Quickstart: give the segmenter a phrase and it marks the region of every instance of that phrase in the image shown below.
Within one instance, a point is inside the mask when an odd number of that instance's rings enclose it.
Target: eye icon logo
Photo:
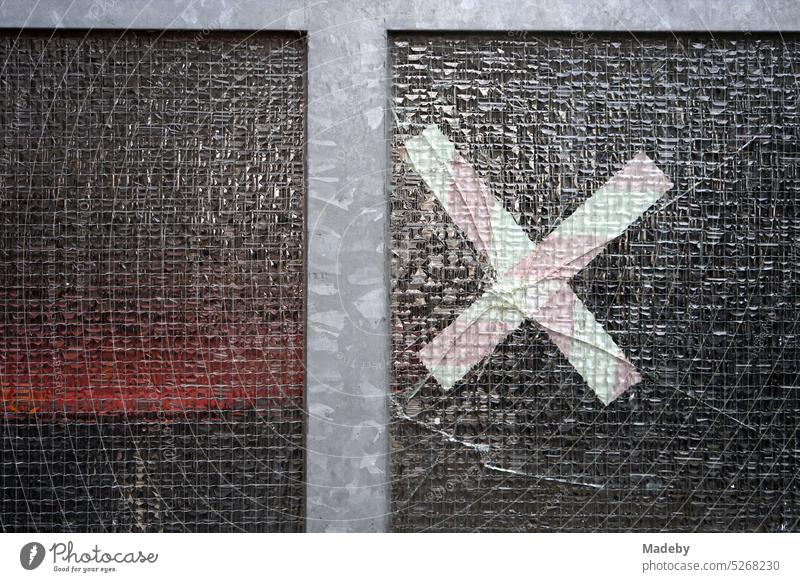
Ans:
[[[23,546],[20,552],[20,562],[23,568],[27,570],[33,570],[40,566],[45,557],[45,549],[43,545],[37,542],[30,542]]]

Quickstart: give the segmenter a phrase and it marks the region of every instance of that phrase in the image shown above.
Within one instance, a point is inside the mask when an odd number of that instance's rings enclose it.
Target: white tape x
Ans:
[[[604,404],[608,404],[642,378],[610,336],[566,283],[600,253],[608,242],[619,236],[673,185],[645,154],[641,152],[538,244],[534,244],[484,182],[437,127],[433,124],[405,144],[408,159],[452,218],[479,251],[486,253],[498,276],[491,288],[418,353],[420,358],[444,389],[448,390],[526,319],[531,318],[539,324]]]

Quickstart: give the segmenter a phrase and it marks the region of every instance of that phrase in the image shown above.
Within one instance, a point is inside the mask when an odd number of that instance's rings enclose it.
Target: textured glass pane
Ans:
[[[393,473],[393,528],[397,530],[619,531],[636,530],[794,530],[800,518],[798,411],[800,227],[799,116],[800,43],[794,37],[747,36],[499,33],[491,35],[396,35],[391,41],[394,124],[392,147]],[[552,289],[538,287],[520,299],[517,289],[499,284],[510,264],[532,274],[553,260],[563,276]],[[631,163],[646,167],[647,181],[660,184],[640,212],[630,206],[645,199],[629,184],[602,187]],[[599,241],[581,230],[600,213],[610,235]],[[602,193],[618,195],[614,213],[589,200]],[[530,247],[549,241],[549,253],[520,263]],[[475,328],[455,324],[485,305]],[[617,235],[610,226],[616,220],[627,222]]]
[[[5,530],[297,530],[302,524],[303,248],[305,40],[297,35],[173,33],[7,35],[0,40],[0,136],[3,146],[0,161],[0,400],[2,407],[2,448],[0,460],[0,527]]]

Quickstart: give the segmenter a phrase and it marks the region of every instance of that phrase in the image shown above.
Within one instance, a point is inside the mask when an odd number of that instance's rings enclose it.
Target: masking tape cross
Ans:
[[[603,403],[607,405],[642,378],[611,337],[569,287],[568,281],[603,251],[606,244],[620,235],[671,188],[672,184],[644,153],[638,154],[538,244],[534,244],[472,167],[436,125],[430,125],[420,135],[406,141],[405,150],[408,159],[456,224],[480,252],[485,252],[497,275],[492,287],[419,352],[420,358],[444,390],[450,389],[527,318],[538,323]]]

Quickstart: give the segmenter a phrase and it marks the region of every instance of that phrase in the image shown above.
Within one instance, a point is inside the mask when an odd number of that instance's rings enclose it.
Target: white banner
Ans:
[[[300,581],[315,580],[355,582],[361,580],[476,580],[487,581],[584,580],[588,581],[663,580],[768,580],[800,580],[799,538],[797,534],[331,534],[6,534],[0,536],[0,580],[150,580],[223,580],[246,579]]]

